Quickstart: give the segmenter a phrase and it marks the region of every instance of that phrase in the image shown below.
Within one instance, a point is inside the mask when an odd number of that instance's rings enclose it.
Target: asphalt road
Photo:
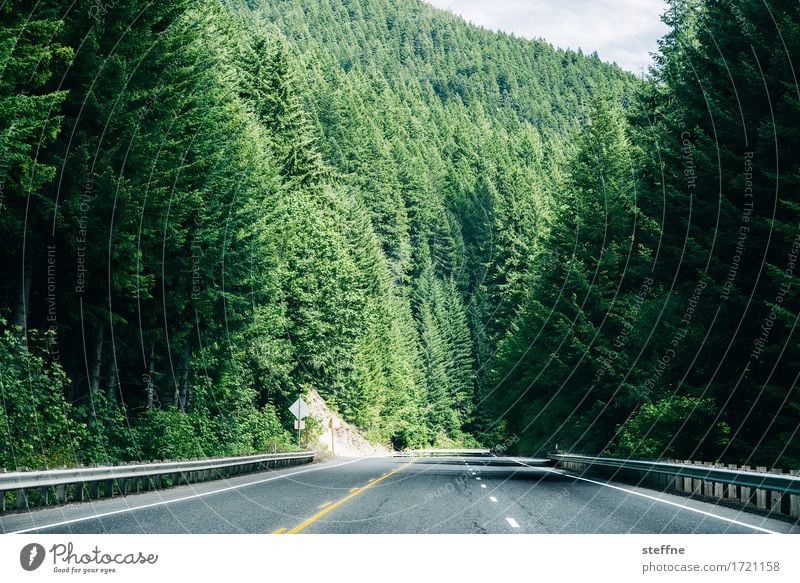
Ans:
[[[539,460],[519,460],[514,458],[453,456],[416,458],[386,457],[341,459],[142,494],[0,517],[0,532],[81,533],[419,533],[757,533],[761,532],[800,533],[797,525],[686,498],[622,484],[597,481],[547,467]]]

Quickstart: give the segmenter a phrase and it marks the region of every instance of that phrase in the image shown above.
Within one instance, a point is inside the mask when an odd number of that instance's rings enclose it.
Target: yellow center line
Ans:
[[[333,501],[328,501],[322,504],[317,508],[319,508],[321,509],[326,507],[333,503]]]
[[[287,530],[285,527],[281,527],[272,532],[272,534],[280,534]]]
[[[414,459],[396,469],[376,479],[369,481],[365,486],[355,489],[349,494],[337,501],[325,506],[326,507],[288,531],[287,534],[294,534],[298,533],[339,506],[375,485],[412,464]]]

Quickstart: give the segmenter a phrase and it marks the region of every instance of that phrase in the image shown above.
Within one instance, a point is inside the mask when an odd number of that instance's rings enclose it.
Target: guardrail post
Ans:
[[[742,504],[747,505],[753,505],[752,500],[753,497],[752,492],[752,488],[743,486],[740,488],[741,496],[740,500]],[[751,469],[749,465],[744,465],[740,468],[745,471],[750,471]]]
[[[690,487],[689,493],[693,496],[696,495],[702,495],[702,483],[703,483],[701,479],[692,478],[689,483]],[[688,464],[695,465],[703,465],[690,460]]]
[[[738,486],[734,484],[729,484],[727,490],[727,499],[732,500],[739,500],[740,496],[739,497]],[[734,464],[728,464],[727,468],[731,470],[737,470],[738,466]]]
[[[767,491],[763,489],[756,489],[756,504],[757,508],[762,509],[767,509]],[[757,466],[755,471],[762,473],[767,473],[767,467],[763,466]]]
[[[686,493],[690,493],[691,491],[692,479],[684,476],[678,477],[679,483],[678,491]],[[688,463],[690,464],[691,462],[687,460],[683,460],[681,463],[687,464]]]
[[[769,502],[770,512],[780,514],[784,513],[785,515],[783,501],[785,497],[781,492],[771,491],[769,494],[770,500]],[[783,474],[782,470],[772,468],[771,473],[778,474]]]
[[[16,492],[16,508],[19,509],[28,508],[28,501],[27,494],[25,489],[18,489]]]
[[[84,482],[79,482],[74,484],[73,485],[73,500],[80,502],[84,501],[85,496],[84,487]]]
[[[702,482],[702,491],[703,495],[709,497],[713,497],[713,484],[711,481],[704,479]],[[713,463],[709,462],[703,462],[703,466],[708,467],[713,467]]]
[[[113,480],[107,480],[104,482],[103,493],[104,497],[113,497]]]
[[[55,489],[56,501],[57,504],[62,504],[66,502],[66,485],[62,484],[57,485]]]
[[[718,499],[723,499],[725,496],[725,491],[724,484],[720,482],[713,482],[713,496]],[[715,468],[724,468],[724,464],[716,463],[714,465]]]

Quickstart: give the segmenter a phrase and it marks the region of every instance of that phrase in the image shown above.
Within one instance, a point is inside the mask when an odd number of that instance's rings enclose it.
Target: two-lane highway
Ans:
[[[82,533],[273,533],[277,534],[346,533],[739,533],[800,532],[796,525],[694,500],[617,483],[576,476],[548,467],[543,461],[505,457],[452,455],[443,457],[378,457],[343,459],[130,496],[0,517],[1,532]]]

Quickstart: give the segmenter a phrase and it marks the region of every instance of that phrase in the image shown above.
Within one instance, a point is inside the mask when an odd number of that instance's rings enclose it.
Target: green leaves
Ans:
[[[47,346],[51,346],[55,339],[33,333],[25,344],[19,339],[18,330],[3,329],[0,339],[0,454],[0,467],[12,470],[23,467],[35,469],[74,465],[82,459],[80,452],[88,436],[86,426],[76,421],[73,409],[64,399],[64,391],[69,381],[60,365],[49,362]],[[0,318],[0,326],[6,327],[6,322]]]

